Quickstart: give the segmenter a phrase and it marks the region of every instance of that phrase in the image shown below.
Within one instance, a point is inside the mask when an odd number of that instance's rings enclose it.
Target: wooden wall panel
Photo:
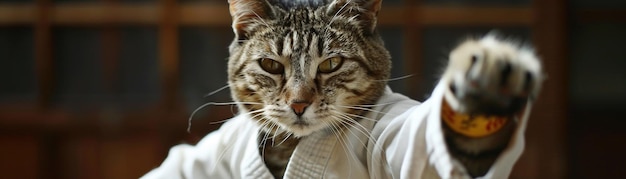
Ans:
[[[43,177],[41,172],[40,164],[43,159],[41,148],[41,144],[36,136],[30,135],[2,134],[0,137],[0,173],[2,173],[2,178],[10,178],[33,179]]]
[[[63,156],[65,159],[61,165],[64,165],[64,178],[99,178],[103,174],[101,169],[102,165],[100,153],[103,149],[101,140],[95,137],[91,136],[85,136],[83,137],[73,137],[67,140],[61,150],[59,155]]]
[[[520,178],[565,178],[567,169],[566,141],[567,105],[567,80],[566,37],[566,21],[565,0],[553,0],[551,1],[533,1],[534,15],[538,17],[532,26],[533,30],[533,40],[541,59],[548,77],[543,84],[543,89],[535,104],[528,126],[526,134],[526,151],[521,159],[516,166],[514,174]]]
[[[109,178],[121,179],[128,178],[138,178],[152,169],[158,166],[153,164],[160,164],[162,159],[157,149],[162,145],[159,141],[159,139],[154,137],[154,134],[140,134],[136,135],[132,135],[116,137],[114,138],[104,139],[101,146],[100,158],[101,166],[101,174],[100,178],[106,179]]]

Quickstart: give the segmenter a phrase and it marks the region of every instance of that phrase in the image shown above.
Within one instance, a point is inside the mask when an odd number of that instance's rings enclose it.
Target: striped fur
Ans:
[[[275,177],[281,178],[292,151],[299,138],[315,133],[336,130],[348,123],[353,123],[361,119],[353,116],[365,116],[366,110],[360,109],[363,105],[374,104],[381,95],[385,86],[385,81],[389,76],[391,65],[389,54],[383,46],[383,42],[374,30],[376,14],[380,6],[380,0],[370,1],[348,1],[262,0],[230,0],[230,8],[233,19],[233,27],[236,37],[230,47],[230,56],[228,66],[228,79],[233,99],[239,102],[246,102],[239,105],[240,110],[249,113],[262,127],[264,135],[259,139],[262,155]],[[331,73],[320,73],[317,68],[323,61],[333,57],[340,57],[344,59],[338,70]],[[259,59],[273,59],[284,66],[284,72],[280,74],[269,73],[260,66]],[[296,115],[290,105],[299,101],[311,102],[301,116]],[[282,145],[268,145],[268,143]]]

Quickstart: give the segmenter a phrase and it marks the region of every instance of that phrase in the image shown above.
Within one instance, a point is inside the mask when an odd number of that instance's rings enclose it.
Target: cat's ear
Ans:
[[[327,12],[333,16],[340,15],[349,11],[355,10],[356,9],[359,14],[358,17],[362,24],[362,28],[369,33],[373,32],[376,26],[378,12],[381,10],[382,0],[334,0],[330,5]]]
[[[271,8],[266,0],[228,0],[229,4],[229,8],[232,19],[232,27],[236,37],[240,42],[248,39],[249,34],[254,27],[261,25],[266,25],[264,19],[271,17],[273,13]]]

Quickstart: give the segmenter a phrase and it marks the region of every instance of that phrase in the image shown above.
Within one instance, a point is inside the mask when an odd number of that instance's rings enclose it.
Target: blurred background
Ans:
[[[212,122],[229,118],[236,111],[229,106],[207,107],[195,116],[190,134],[186,132],[188,117],[193,110],[208,101],[223,102],[231,101],[228,89],[207,97],[205,95],[226,85],[227,46],[233,37],[226,0],[0,0],[0,173],[3,178],[137,178],[160,164],[171,146],[182,143],[194,143],[207,133],[220,126]],[[548,78],[533,113],[527,132],[526,151],[514,169],[511,178],[626,178],[623,163],[626,159],[626,123],[624,119],[626,106],[626,0],[385,0],[379,19],[379,28],[393,57],[394,67],[392,77],[413,76],[405,79],[389,82],[393,89],[420,100],[426,98],[445,62],[447,52],[468,35],[480,35],[497,28],[502,34],[534,44],[543,59]]]

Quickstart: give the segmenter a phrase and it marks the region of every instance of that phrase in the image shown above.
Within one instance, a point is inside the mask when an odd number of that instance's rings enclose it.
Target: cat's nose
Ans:
[[[295,101],[294,103],[293,101],[291,105],[290,105],[292,109],[297,116],[302,116],[306,109],[310,104],[310,102],[302,101]]]

